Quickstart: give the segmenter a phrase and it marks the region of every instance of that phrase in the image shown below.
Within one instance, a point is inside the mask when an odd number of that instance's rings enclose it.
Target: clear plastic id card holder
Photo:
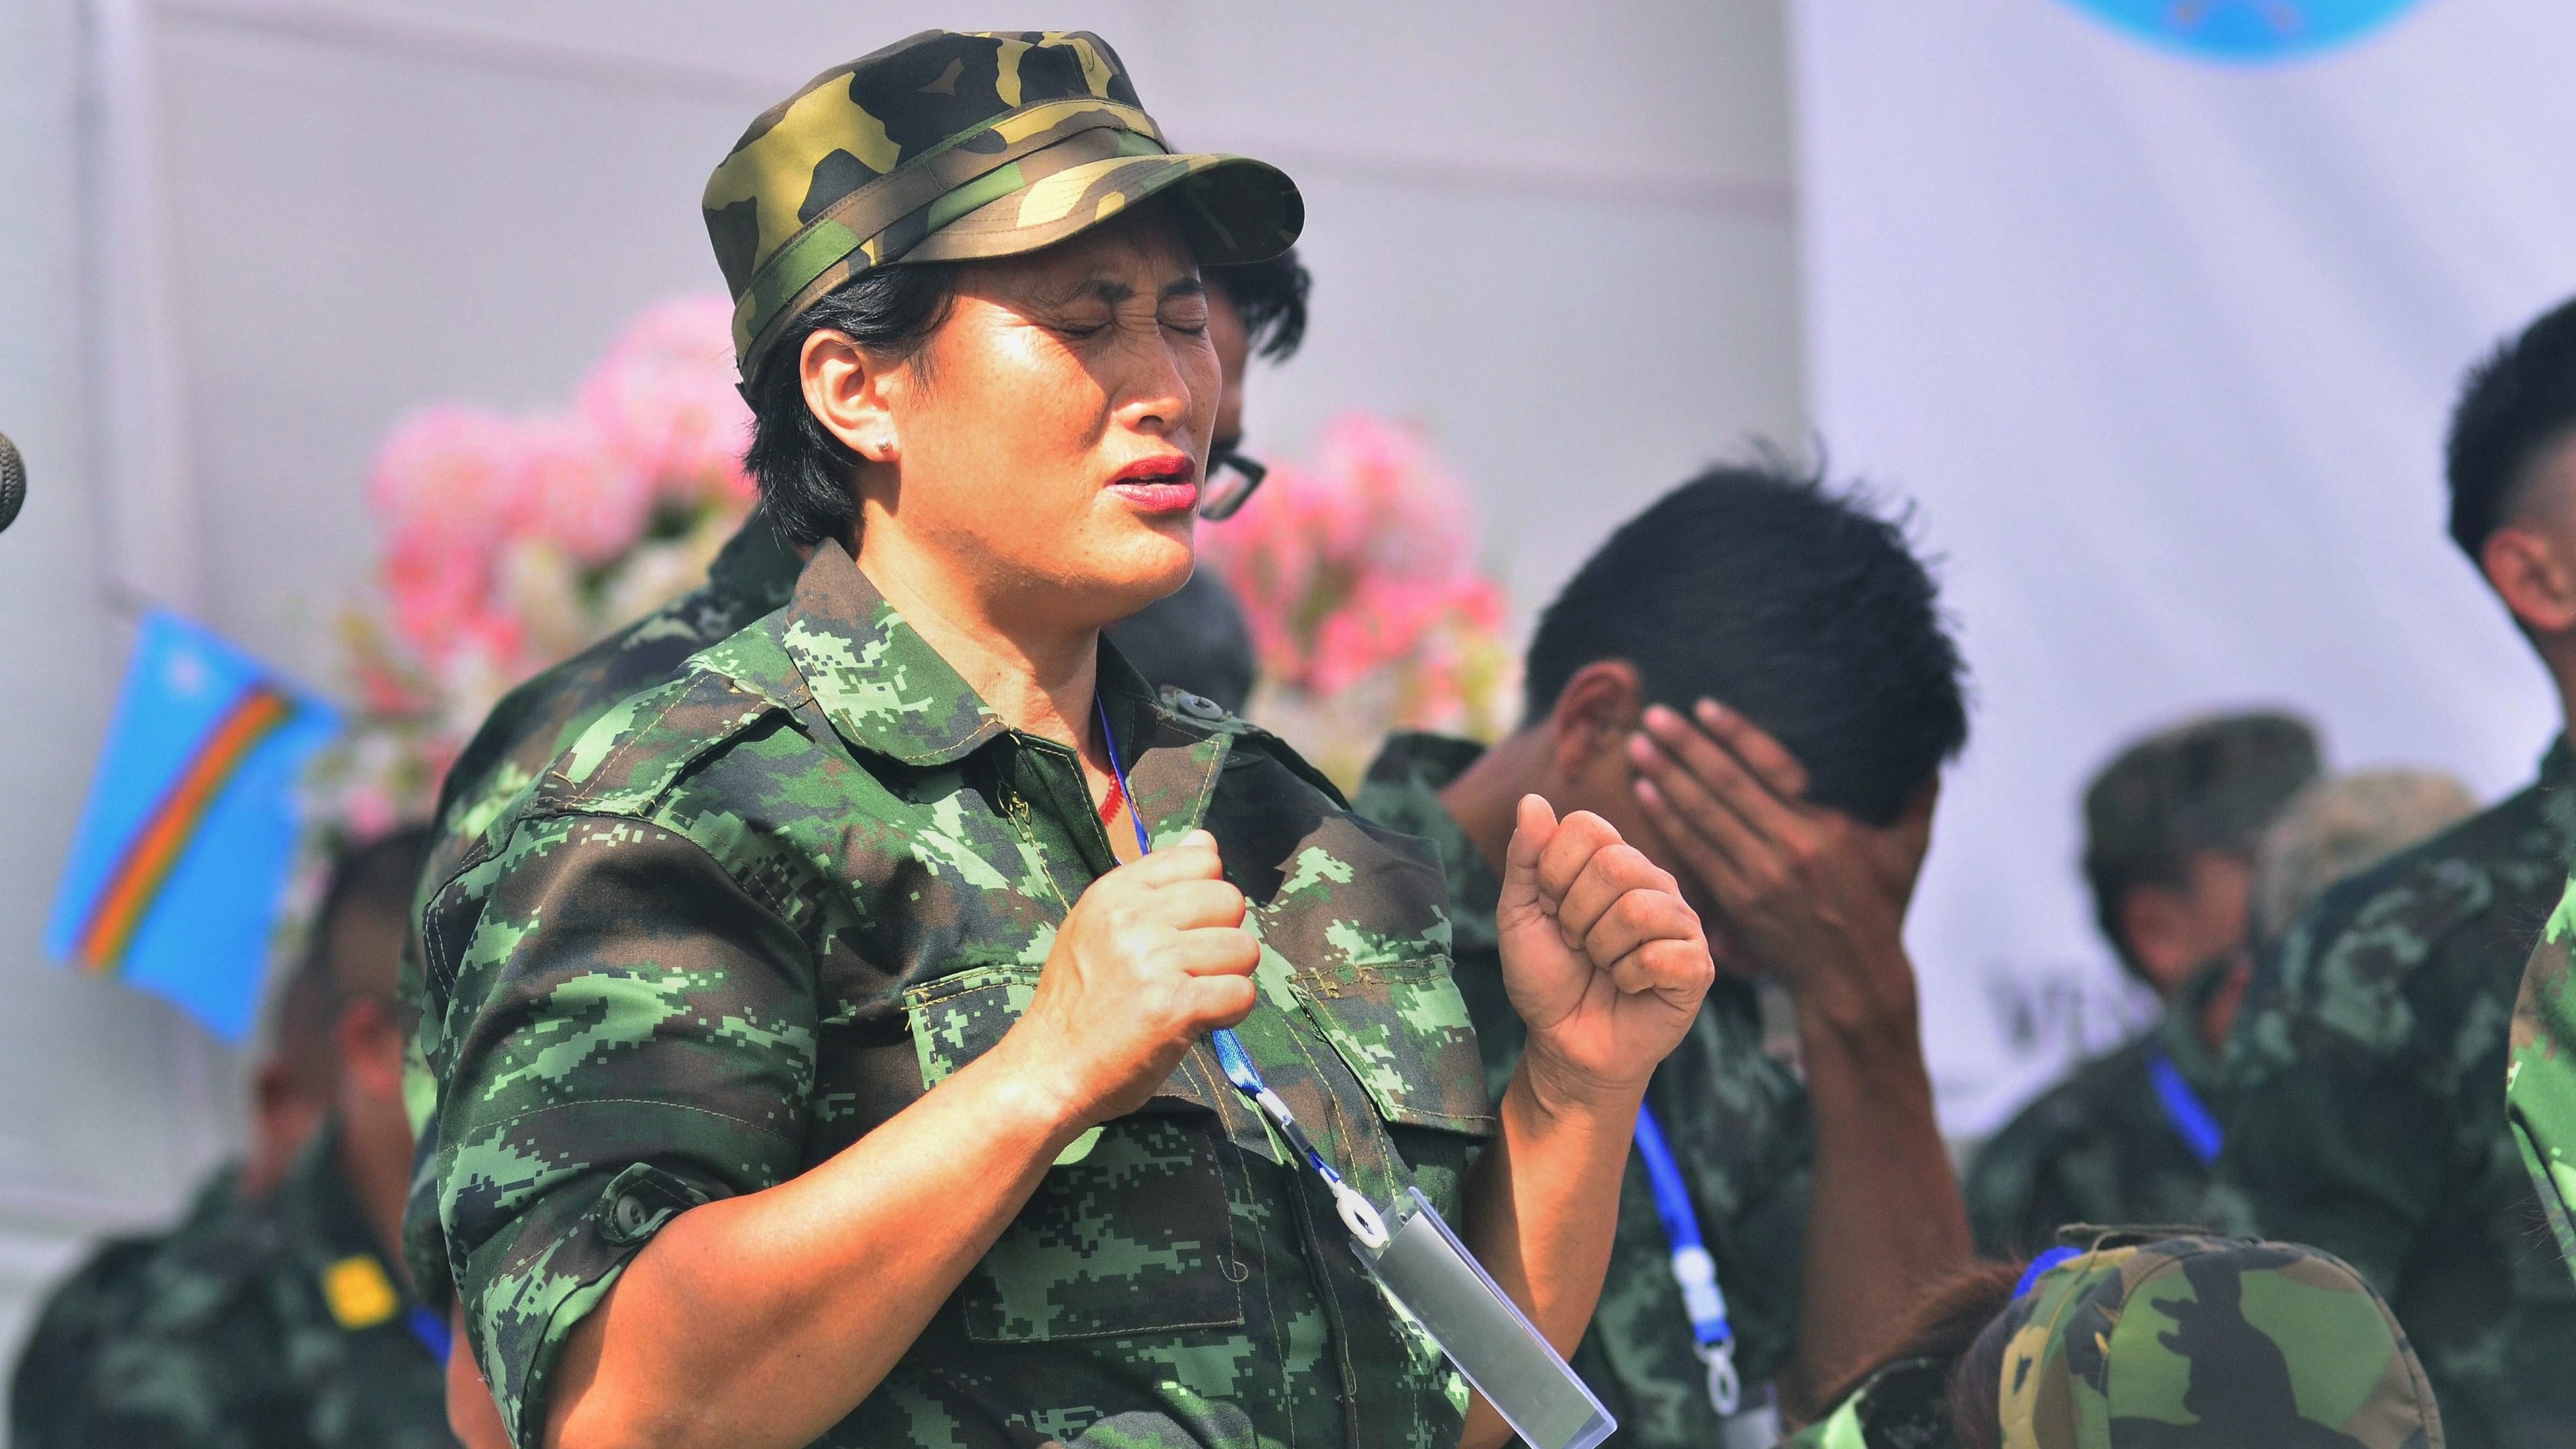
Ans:
[[[1618,1423],[1572,1369],[1490,1277],[1418,1189],[1408,1188],[1387,1213],[1386,1244],[1378,1249],[1354,1241],[1354,1251],[1380,1286],[1426,1330],[1441,1350],[1531,1449],[1593,1449],[1614,1432]]]

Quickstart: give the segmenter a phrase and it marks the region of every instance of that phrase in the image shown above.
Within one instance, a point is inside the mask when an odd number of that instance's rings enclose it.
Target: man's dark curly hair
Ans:
[[[1827,488],[1821,475],[1767,454],[1748,465],[1714,467],[1670,492],[1616,531],[1544,612],[1526,660],[1526,718],[1543,719],[1577,670],[1598,660],[1625,659],[1639,670],[1647,699],[1685,710],[1701,696],[1721,702],[1774,736],[1810,776],[1808,798],[1875,824],[1887,825],[1965,742],[1968,729],[1961,656],[1941,617],[1934,578],[1909,546],[1906,519],[1883,515],[1859,490]]]
[[[2447,450],[2447,475],[2450,493],[2449,531],[2456,544],[2476,563],[2488,538],[2507,520],[2520,487],[2543,458],[2576,434],[2576,299],[2545,313],[2474,366],[2467,375],[2451,421]]]

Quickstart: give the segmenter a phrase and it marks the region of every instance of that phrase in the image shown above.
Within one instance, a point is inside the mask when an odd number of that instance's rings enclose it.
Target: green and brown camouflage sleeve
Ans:
[[[2571,983],[2571,955],[2576,955],[2576,880],[2550,917],[2524,972],[2513,1018],[2506,1090],[2507,1121],[2565,1263],[2576,1270],[2576,1220],[2571,1220],[2571,1202],[2576,1200],[2576,1105],[2576,1011],[2576,984]]]
[[[812,958],[801,938],[692,840],[646,821],[609,815],[535,815],[521,821],[497,857],[469,870],[435,899],[424,921],[429,969],[450,978],[438,1172],[439,1209],[472,1343],[515,1438],[542,1424],[548,1374],[573,1328],[602,1301],[627,1262],[676,1214],[708,1200],[769,1188],[799,1170],[815,1067],[816,1006]]]

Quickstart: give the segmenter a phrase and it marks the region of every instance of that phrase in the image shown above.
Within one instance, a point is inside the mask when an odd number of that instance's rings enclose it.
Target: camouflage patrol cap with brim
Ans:
[[[874,266],[1010,256],[1048,247],[1165,191],[1202,264],[1266,261],[1290,247],[1302,227],[1304,205],[1294,183],[1274,167],[1245,157],[1170,151],[1109,44],[1086,32],[963,33],[927,31],[823,74],[756,120],[711,177],[702,201],[707,227],[733,297],[736,356],[746,386],[788,323],[826,294]]]
[[[2260,1449],[2443,1449],[2439,1416],[2420,1364],[2384,1300],[2342,1260],[2303,1245],[2209,1236],[2158,1237],[2087,1228],[2075,1253],[2038,1274],[2008,1310],[1999,1399],[2002,1449],[2182,1449],[2187,1446],[2256,1446]]]

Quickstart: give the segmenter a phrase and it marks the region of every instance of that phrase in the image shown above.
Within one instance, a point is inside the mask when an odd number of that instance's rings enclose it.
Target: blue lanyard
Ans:
[[[1274,1123],[1292,1148],[1305,1158],[1331,1193],[1343,1223],[1363,1245],[1373,1250],[1385,1248],[1391,1237],[1379,1213],[1360,1193],[1348,1186],[1302,1129],[1283,1100],[1267,1086],[1233,1029],[1220,1027],[1209,1034],[1209,1041],[1229,1082]],[[1140,854],[1151,854],[1152,847],[1115,742],[1103,699],[1094,693],[1103,744],[1121,795],[1127,803]]]
[[[452,1334],[448,1323],[425,1305],[413,1304],[404,1317],[406,1329],[442,1367],[448,1363],[452,1347]]]
[[[2213,1165],[2223,1146],[2223,1130],[2217,1119],[2187,1083],[2168,1054],[2159,1050],[2148,1059],[2147,1070],[2151,1084],[2166,1116],[2183,1143],[2204,1169]]]
[[[1687,1186],[1650,1106],[1640,1102],[1634,1141],[1646,1168],[1656,1209],[1669,1246],[1671,1270],[1683,1297],[1699,1355],[1707,1366],[1710,1403],[1722,1419],[1735,1413],[1741,1401],[1741,1384],[1732,1361],[1733,1336],[1713,1259],[1705,1247]]]

